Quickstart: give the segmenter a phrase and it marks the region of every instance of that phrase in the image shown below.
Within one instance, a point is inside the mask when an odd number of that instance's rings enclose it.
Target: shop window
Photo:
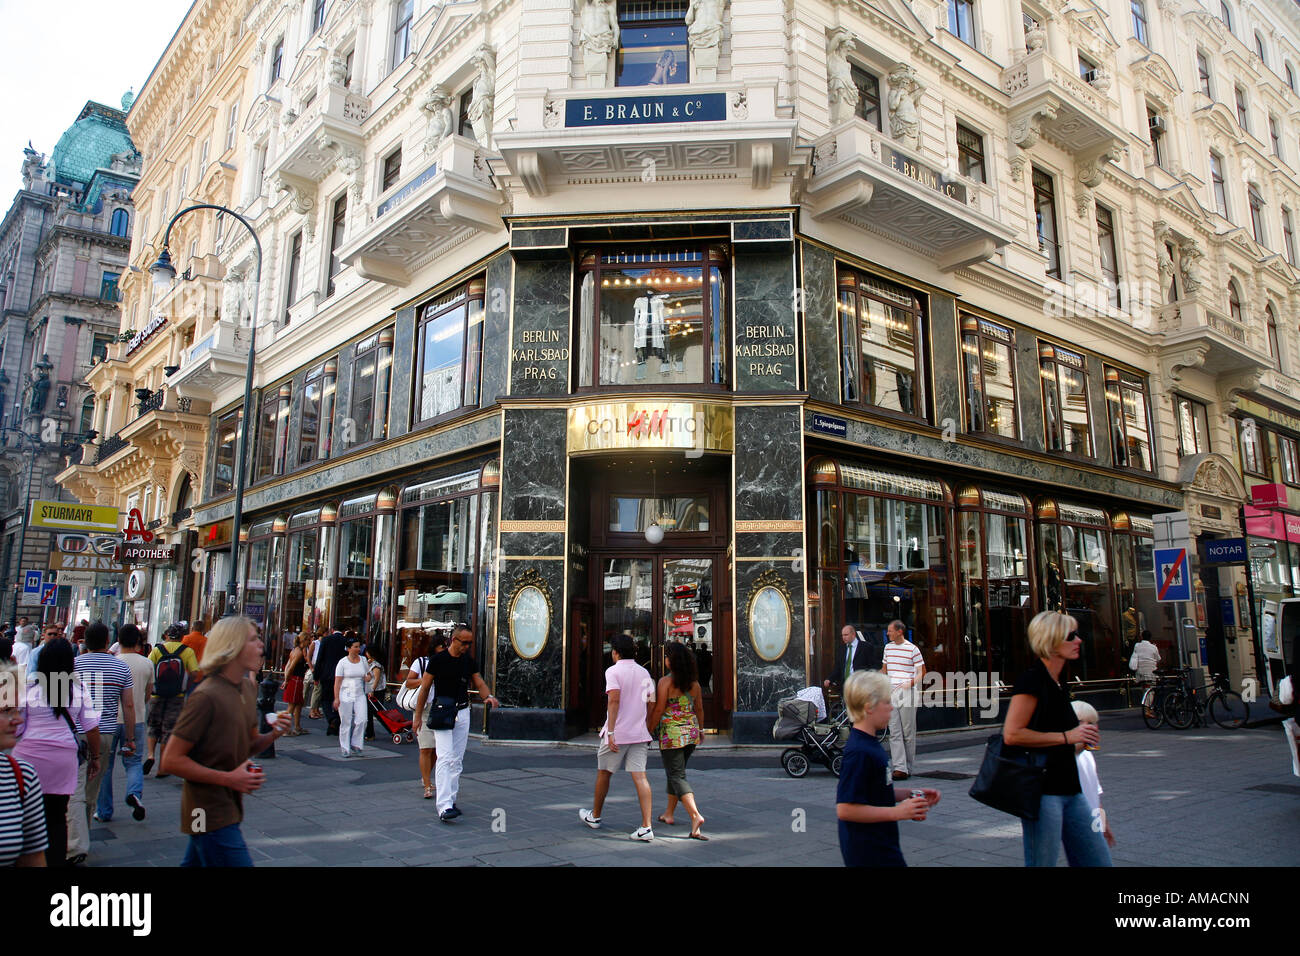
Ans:
[[[921,296],[909,289],[869,274],[841,268],[838,281],[845,402],[857,403],[917,418],[926,417],[926,345],[924,303]]]
[[[415,401],[418,421],[428,421],[478,403],[485,281],[478,278],[447,293],[422,308],[417,336],[418,387]]]
[[[1086,456],[1092,455],[1088,385],[1085,361],[1081,354],[1039,341],[1039,350],[1047,450]]]
[[[1174,400],[1175,415],[1177,420],[1180,458],[1196,454],[1203,454],[1210,452],[1208,415],[1207,406],[1203,403],[1183,396],[1175,395]]]
[[[1043,598],[1043,609],[1061,611],[1075,617],[1084,644],[1078,662],[1071,664],[1071,677],[1088,681],[1121,677],[1117,618],[1111,587],[1109,520],[1104,512],[1098,509],[1048,500],[1039,504],[1037,549]]]
[[[667,533],[696,533],[709,531],[709,500],[708,496],[696,497],[671,497],[659,498],[618,496],[610,495],[609,500],[609,533],[643,534],[655,522]]]
[[[1275,433],[1274,438],[1276,442],[1280,474],[1282,481],[1290,485],[1300,485],[1300,458],[1297,453],[1297,441],[1293,438],[1281,435]]]
[[[1054,185],[1052,177],[1035,166],[1032,170],[1032,178],[1036,216],[1036,223],[1039,252],[1046,257],[1046,274],[1059,280],[1062,274],[1062,270],[1057,228],[1057,218],[1055,208]]]
[[[626,0],[617,4],[620,29],[620,47],[616,54],[615,75],[616,86],[629,86],[683,84],[689,82],[689,61],[686,20],[689,3],[685,0]]]
[[[858,92],[858,101],[855,108],[856,115],[875,127],[878,131],[882,130],[882,114],[879,79],[876,75],[857,65],[851,65],[851,78]]]
[[[970,669],[993,678],[1021,673],[1030,663],[1026,629],[1033,614],[1030,513],[1028,501],[1021,495],[968,486],[957,491],[957,543],[963,620]]]
[[[333,619],[337,628],[356,630],[369,645],[381,640],[386,631],[394,583],[387,557],[393,550],[395,494],[391,492],[377,493],[342,501],[338,509],[338,530],[337,585],[334,597]],[[385,655],[381,652],[377,657],[383,661]]]
[[[1117,308],[1121,306],[1120,276],[1114,230],[1114,219],[1112,211],[1099,203],[1095,205],[1098,234],[1098,247],[1101,272],[1106,286],[1108,300],[1111,306]]]
[[[1113,462],[1115,466],[1150,472],[1152,468],[1151,431],[1146,381],[1142,377],[1108,366],[1105,370],[1105,390],[1112,443]]]
[[[280,623],[278,616],[281,600],[280,594],[272,595],[272,580],[283,577],[280,573],[283,560],[283,538],[274,536],[275,522],[268,520],[255,523],[248,530],[249,541],[246,552],[241,605],[243,614],[265,626],[267,635],[268,657],[275,657],[274,638],[278,636]],[[272,659],[273,667],[282,662]]]
[[[1244,473],[1260,477],[1267,477],[1266,462],[1263,448],[1264,442],[1263,433],[1257,426],[1253,419],[1237,419],[1238,442],[1240,451],[1241,466]]]
[[[1119,599],[1121,638],[1120,653],[1125,663],[1132,652],[1133,647],[1149,630],[1152,640],[1160,650],[1162,661],[1177,660],[1177,652],[1174,646],[1174,621],[1170,606],[1155,601],[1157,586],[1154,577],[1154,530],[1152,518],[1119,513],[1112,517],[1112,537],[1114,560],[1114,578]]]
[[[293,515],[288,521],[286,590],[284,610],[284,625],[314,632],[328,627],[332,619],[335,562],[333,547],[337,510],[330,506],[307,510]]]
[[[1015,375],[1015,335],[1013,330],[993,322],[964,313],[961,318],[963,360],[967,393],[966,426],[968,431],[985,433],[1011,439],[1018,439]]]
[[[402,492],[403,507],[399,513],[400,533],[398,569],[400,616],[409,621],[429,621],[448,623],[471,620],[471,597],[475,592],[474,578],[478,565],[477,541],[478,495],[471,494],[426,501],[425,495],[457,492],[460,486],[476,484],[478,475],[459,477],[449,482],[428,483],[408,488]]]
[[[389,398],[391,386],[394,332],[391,327],[358,342],[352,367],[350,420],[354,426],[349,436],[352,446],[387,437],[389,421]]]
[[[217,421],[215,451],[212,484],[212,493],[214,497],[230,492],[233,488],[239,429],[242,423],[242,409],[235,409],[220,416]]]
[[[948,0],[948,31],[971,47],[977,48],[975,29],[976,25],[973,0]]]
[[[956,128],[958,153],[958,170],[963,175],[981,183],[986,182],[986,168],[983,136],[971,129],[959,123]]]
[[[256,451],[254,460],[253,481],[284,473],[288,448],[289,419],[292,391],[291,384],[286,383],[275,389],[270,389],[263,399],[259,418]]]
[[[727,248],[718,244],[669,248],[653,246],[584,250],[579,255],[578,386],[629,386],[724,385],[726,380],[726,355],[731,345],[727,332]]]
[[[332,358],[306,372],[302,392],[302,403],[300,415],[298,449],[298,464],[303,465],[329,458],[332,450],[333,423],[335,412],[337,358]]]

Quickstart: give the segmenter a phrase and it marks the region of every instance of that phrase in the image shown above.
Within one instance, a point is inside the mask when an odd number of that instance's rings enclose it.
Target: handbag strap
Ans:
[[[67,710],[63,708],[62,712],[62,716],[68,725],[71,732],[75,743],[78,739],[78,736],[74,722]]]

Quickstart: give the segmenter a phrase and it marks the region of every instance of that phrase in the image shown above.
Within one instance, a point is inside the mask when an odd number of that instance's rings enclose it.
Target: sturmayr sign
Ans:
[[[621,125],[691,122],[718,122],[726,120],[726,94],[720,92],[686,95],[649,95],[607,98],[569,99],[565,104],[565,128]]]

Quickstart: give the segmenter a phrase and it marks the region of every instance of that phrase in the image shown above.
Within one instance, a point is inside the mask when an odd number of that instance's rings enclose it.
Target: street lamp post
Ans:
[[[240,428],[237,450],[235,492],[231,539],[231,565],[227,585],[226,616],[235,615],[237,599],[237,580],[240,552],[240,537],[247,462],[248,436],[253,419],[251,410],[254,372],[258,298],[260,294],[260,279],[262,268],[262,247],[254,227],[243,217],[233,210],[217,204],[200,203],[189,206],[177,212],[168,223],[163,239],[162,250],[158,259],[150,269],[155,287],[168,286],[177,277],[168,250],[171,230],[179,219],[191,212],[206,209],[229,215],[244,226],[252,237],[256,252],[256,272],[253,298],[250,311],[250,333],[242,412],[243,421]]]

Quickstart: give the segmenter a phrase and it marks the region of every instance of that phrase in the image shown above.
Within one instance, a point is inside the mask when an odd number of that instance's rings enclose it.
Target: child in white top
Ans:
[[[1083,795],[1090,805],[1095,819],[1099,818],[1103,827],[1103,834],[1109,847],[1115,846],[1115,839],[1109,826],[1108,816],[1102,807],[1100,798],[1102,791],[1093,754],[1082,742],[1075,745],[1079,781]],[[1076,700],[1071,703],[1080,723],[1097,725],[1099,721],[1099,714],[1093,706],[1083,701]]]

